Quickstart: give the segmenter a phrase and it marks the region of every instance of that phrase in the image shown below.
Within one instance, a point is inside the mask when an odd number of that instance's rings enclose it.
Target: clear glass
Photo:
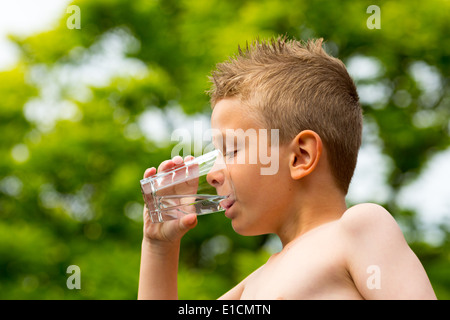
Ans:
[[[195,213],[199,215],[207,214],[217,212],[223,212],[225,209],[222,205],[228,201],[225,199],[234,199],[234,189],[222,154],[219,150],[215,150],[193,159],[171,169],[141,180],[140,182],[143,195],[152,222],[157,223],[181,218],[183,216],[190,213]],[[219,195],[217,189],[221,191]]]

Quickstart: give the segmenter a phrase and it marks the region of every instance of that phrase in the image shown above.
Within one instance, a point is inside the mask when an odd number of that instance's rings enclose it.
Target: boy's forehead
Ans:
[[[220,125],[223,122],[232,118],[235,111],[240,108],[240,104],[239,100],[235,99],[225,98],[227,99],[222,99],[215,104],[217,105],[215,105],[212,113],[211,118],[212,125],[216,123]]]
[[[253,118],[248,114],[248,110],[243,106],[241,104],[239,100],[235,98],[229,99],[222,99],[214,107],[211,118],[212,138],[214,143],[218,145],[225,146],[230,144],[234,144],[238,141],[244,142],[246,138],[252,140],[258,136],[258,132],[261,128]]]
[[[256,124],[248,115],[245,109],[242,105],[239,99],[235,98],[226,98],[220,100],[215,106],[212,113],[211,118],[211,127],[219,130],[225,132],[226,129],[241,129],[245,130],[249,128],[257,128]]]

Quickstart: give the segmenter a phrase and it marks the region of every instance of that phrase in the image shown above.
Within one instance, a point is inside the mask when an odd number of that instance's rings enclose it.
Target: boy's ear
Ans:
[[[322,140],[318,134],[311,130],[304,130],[297,135],[291,142],[291,154],[289,158],[289,165],[291,177],[296,180],[303,178],[312,172],[316,167],[322,154],[323,146]]]

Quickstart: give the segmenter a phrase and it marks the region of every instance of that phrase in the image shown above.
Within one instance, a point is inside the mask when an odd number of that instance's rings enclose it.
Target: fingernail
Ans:
[[[180,156],[176,156],[171,160],[176,164],[181,164],[183,161],[182,157]]]

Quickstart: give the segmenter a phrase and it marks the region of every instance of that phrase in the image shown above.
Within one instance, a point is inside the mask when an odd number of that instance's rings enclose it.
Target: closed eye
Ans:
[[[238,151],[239,150],[236,150],[228,152],[225,154],[227,158],[231,158],[235,157]]]

